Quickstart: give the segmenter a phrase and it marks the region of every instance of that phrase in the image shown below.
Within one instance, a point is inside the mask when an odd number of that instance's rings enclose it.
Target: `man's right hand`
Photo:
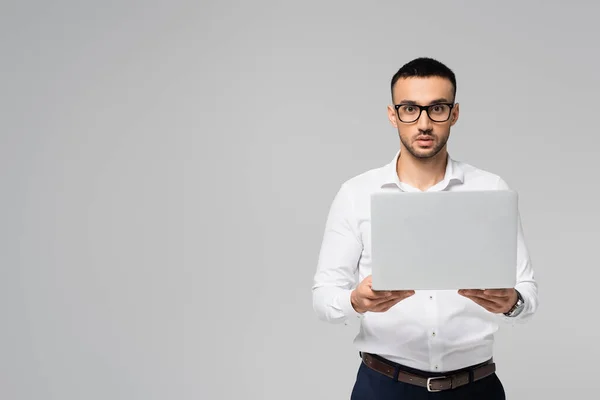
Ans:
[[[357,312],[362,313],[369,311],[374,312],[385,312],[401,301],[415,294],[414,290],[382,291],[374,291],[372,288],[372,276],[369,275],[359,284],[357,288],[352,291],[351,296],[351,303],[353,307]]]

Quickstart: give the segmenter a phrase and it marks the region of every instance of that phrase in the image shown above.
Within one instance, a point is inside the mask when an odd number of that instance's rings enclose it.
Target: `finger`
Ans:
[[[484,295],[492,297],[510,297],[512,289],[487,289],[483,291]]]
[[[376,299],[388,297],[391,295],[391,291],[387,290],[374,290],[372,287],[372,275],[368,275],[364,280],[366,286],[368,290],[365,294],[365,297],[372,299]]]
[[[411,296],[415,294],[415,291],[413,290],[393,290],[395,291],[391,291],[391,296],[395,298],[399,298],[403,299]]]
[[[373,290],[372,285],[372,275],[368,275],[363,281],[361,285],[364,290],[361,290],[362,296],[367,299],[376,299],[388,297],[391,295],[391,291]]]
[[[411,297],[408,294],[404,296],[406,297],[398,297],[388,300],[383,301],[373,307],[372,310],[374,312],[383,312],[388,310],[403,300],[408,297]]]
[[[500,310],[501,310],[501,305],[495,302],[481,297],[475,296],[471,296],[465,295],[465,296],[484,308],[488,311],[496,313]]]
[[[391,298],[402,299],[408,298],[409,297],[415,294],[415,291],[413,290],[401,290],[397,291],[392,291],[391,294]]]
[[[465,297],[466,297],[474,302],[479,305],[485,308],[486,310],[491,311],[495,308],[495,304],[491,301],[477,296],[473,296],[465,295]]]
[[[416,292],[413,290],[391,290],[392,294],[401,294],[408,293],[413,294]]]
[[[380,302],[385,301],[392,300],[397,297],[398,297],[398,295],[394,295],[391,290],[387,290],[385,291],[371,291],[367,294],[367,298],[375,302]]]
[[[473,289],[466,290],[459,290],[458,293],[464,296],[469,296],[473,297],[474,296],[482,299],[489,300],[496,302],[499,302],[507,299],[509,296],[501,296],[497,294],[490,294],[489,290]]]
[[[394,299],[390,297],[384,297],[380,298],[376,297],[374,298],[369,297],[365,297],[363,301],[364,307],[369,310],[373,310],[376,307],[384,303],[389,301],[393,301]]]
[[[365,294],[365,297],[373,300],[384,299],[390,298],[392,296],[392,292],[390,291],[376,291],[369,288]]]
[[[463,296],[471,298],[478,298],[484,300],[490,301],[496,303],[503,302],[501,301],[505,298],[499,298],[501,297],[487,295],[482,292],[474,294],[463,294]]]
[[[460,289],[459,294],[475,295],[480,297],[490,299],[495,297],[506,298],[510,297],[512,289]]]
[[[482,295],[484,291],[485,290],[477,289],[462,289],[458,291],[459,294],[464,295],[472,296],[477,295]]]
[[[388,299],[399,298],[403,299],[410,296],[415,294],[415,290],[390,290],[392,291],[387,291],[386,290],[385,295],[379,296],[375,299]],[[379,292],[374,292],[377,293]]]
[[[399,298],[398,300],[388,301],[381,304],[375,307],[370,311],[375,312],[379,312],[377,313],[385,312],[392,308],[393,307],[401,301]]]
[[[387,304],[391,304],[395,302],[398,302],[407,298],[413,295],[414,293],[415,292],[407,291],[403,291],[400,293],[396,293],[390,297],[388,298],[373,300],[371,302],[371,306],[374,307],[378,307]]]

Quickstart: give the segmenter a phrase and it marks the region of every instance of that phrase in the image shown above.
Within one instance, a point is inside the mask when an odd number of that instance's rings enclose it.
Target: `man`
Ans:
[[[333,201],[328,216],[313,287],[313,306],[319,318],[334,323],[344,322],[351,318],[360,319],[360,330],[354,342],[362,358],[351,396],[352,400],[371,399],[505,399],[504,387],[496,374],[492,355],[494,334],[503,321],[527,322],[536,311],[538,304],[537,286],[519,219],[517,262],[517,283],[515,288],[488,290],[374,292],[371,285],[370,228],[370,193],[385,187],[405,191],[499,190],[508,188],[506,182],[498,176],[451,158],[446,147],[449,135],[459,116],[459,106],[456,102],[456,79],[454,73],[444,64],[429,58],[418,58],[406,64],[393,76],[391,85],[392,105],[388,106],[388,118],[399,133],[400,148],[393,160],[385,166],[367,171],[343,183]]]

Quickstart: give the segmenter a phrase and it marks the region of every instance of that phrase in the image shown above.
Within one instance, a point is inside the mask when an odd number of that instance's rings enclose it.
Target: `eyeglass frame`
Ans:
[[[417,104],[410,103],[406,103],[394,104],[394,107],[396,111],[397,116],[400,121],[404,123],[413,123],[419,120],[421,116],[423,110],[425,110],[428,118],[432,121],[439,123],[446,122],[451,118],[452,111],[456,104],[455,102],[449,103],[451,102],[441,102],[437,103],[434,103],[426,106],[422,106]],[[433,120],[429,114],[429,108],[435,106],[439,105],[446,105],[450,107],[450,109],[448,113],[448,117],[442,121]],[[400,118],[398,109],[402,106],[411,106],[419,108],[419,112],[418,117],[411,121],[404,121]]]

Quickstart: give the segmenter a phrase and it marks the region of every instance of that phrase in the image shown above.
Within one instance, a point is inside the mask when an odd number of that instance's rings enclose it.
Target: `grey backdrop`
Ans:
[[[589,397],[598,386],[597,255],[599,227],[597,170],[599,71],[597,5],[589,0],[564,2],[397,1],[245,2],[3,1],[0,7],[1,137],[0,399],[41,399],[348,399],[360,360],[352,345],[356,325],[329,325],[315,320],[310,291],[328,208],[342,180],[390,161],[398,147],[397,135],[386,119],[390,77],[402,64],[417,56],[435,56],[457,72],[461,119],[452,132],[450,149],[452,156],[501,175],[520,193],[521,214],[540,287],[541,308],[531,324],[501,330],[497,337],[496,358],[509,398]]]

